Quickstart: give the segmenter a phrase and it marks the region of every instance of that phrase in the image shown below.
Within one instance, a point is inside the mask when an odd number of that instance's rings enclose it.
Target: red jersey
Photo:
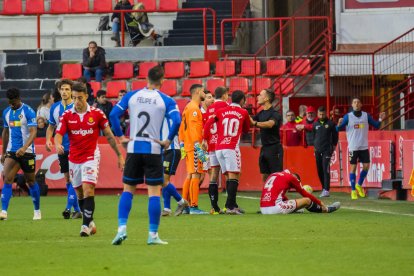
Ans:
[[[210,152],[214,152],[218,134],[217,133],[217,125],[215,121],[211,126],[209,130],[207,130],[207,132],[205,136],[208,144],[208,151]],[[221,100],[217,100],[207,108],[207,119],[208,119],[215,116],[215,111],[229,106],[229,104],[228,103]]]
[[[250,121],[248,113],[245,109],[241,108],[239,104],[232,104],[224,108],[220,109],[215,112],[215,117],[210,118],[206,124],[204,130],[204,134],[211,128],[213,123],[216,122],[217,128],[217,141],[215,146],[215,150],[231,149],[235,149],[238,147],[240,138],[242,132],[247,133],[250,128]]]
[[[297,178],[291,174],[287,172],[283,171],[283,172],[274,173],[269,176],[264,186],[261,197],[260,207],[271,207],[276,206],[276,202],[281,200],[284,201],[289,200],[286,196],[286,192],[291,188],[295,189],[299,193],[304,197],[310,198],[314,203],[321,204],[320,200],[302,188],[301,184]]]
[[[56,132],[63,136],[66,132],[68,134],[70,146],[69,147],[69,160],[73,163],[80,164],[90,160],[94,159],[94,154],[97,147],[97,141],[101,130],[105,129],[109,124],[105,114],[99,109],[88,105],[86,113],[80,114],[75,111],[74,107],[65,111],[60,118],[60,121],[58,126]]]
[[[202,107],[200,107],[200,110],[202,114],[203,126],[204,126],[208,119],[208,115],[207,110],[206,110]]]

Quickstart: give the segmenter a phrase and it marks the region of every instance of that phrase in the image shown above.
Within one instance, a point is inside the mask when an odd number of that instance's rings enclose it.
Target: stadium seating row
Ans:
[[[50,0],[50,7],[49,12],[56,13],[86,12],[91,11],[100,12],[112,10],[114,0],[93,0],[93,9],[89,9],[89,0]],[[4,0],[2,14],[13,15],[18,14],[22,14],[22,0]],[[25,13],[41,13],[45,12],[45,0],[26,0],[26,6]],[[178,8],[178,0],[159,0],[159,5],[158,10],[173,10]],[[147,10],[156,10],[156,0],[128,0],[133,4],[138,2],[142,2]]]
[[[192,61],[190,64],[189,78],[196,78],[209,77],[211,74],[209,61]],[[120,62],[114,64],[114,73],[111,79],[129,79],[134,77],[134,64],[131,62]],[[170,79],[185,78],[185,66],[184,62],[167,62],[164,64],[165,78]],[[261,74],[260,60],[242,60],[240,73],[236,76],[243,77],[251,77]],[[232,77],[236,75],[236,62],[232,60],[226,61],[217,61],[214,77]],[[262,76],[280,76],[286,71],[286,60],[268,60],[266,63],[266,71]],[[63,64],[62,69],[62,78],[76,79],[82,76],[82,68],[81,64]],[[293,62],[291,69],[291,75],[296,76],[309,74],[310,68],[310,63],[308,59],[298,59]],[[142,62],[138,64],[139,69],[137,78],[141,79],[145,79],[149,70],[159,64],[156,62]]]
[[[236,90],[240,90],[247,94],[253,94],[254,90],[258,92],[264,89],[272,87],[272,79],[267,77],[253,79],[251,85],[251,89],[249,89],[249,79],[242,77],[229,78],[229,92],[231,93]],[[183,79],[181,83],[181,92],[178,88],[178,81],[171,79],[165,79],[160,90],[170,96],[177,96],[178,94],[183,97],[190,97],[190,87],[194,84],[203,84],[203,79]],[[140,79],[142,80],[134,80],[130,83],[130,87],[128,86],[128,82],[124,80],[112,81],[106,82],[107,98],[117,98],[120,90],[137,90],[145,87],[148,81]],[[292,78],[279,78],[273,85],[276,94],[285,94],[291,92],[294,88],[294,82]],[[206,89],[214,94],[215,89],[219,86],[226,86],[224,78],[210,78],[205,81],[205,85]],[[92,82],[90,83],[95,94],[102,87],[100,82]]]

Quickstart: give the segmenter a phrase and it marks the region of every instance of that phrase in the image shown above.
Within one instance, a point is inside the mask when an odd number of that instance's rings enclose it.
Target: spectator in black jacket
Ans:
[[[98,47],[96,41],[92,41],[88,43],[88,47],[83,50],[83,62],[82,64],[84,68],[84,76],[89,83],[92,74],[94,74],[96,82],[101,82],[103,77],[105,68],[106,68],[105,51],[102,47]]]
[[[94,105],[97,109],[98,108],[103,111],[105,115],[109,118],[109,115],[113,107],[112,103],[107,100],[106,95],[106,91],[104,90],[98,90],[97,93],[96,101]]]
[[[120,27],[121,13],[113,13],[111,17],[112,25],[112,30],[113,34],[111,38],[111,40],[115,41],[116,42],[116,46],[114,47],[120,47]],[[122,0],[118,1],[114,8],[114,10],[132,10],[133,7],[129,1],[130,0]]]
[[[318,108],[318,118],[313,124],[314,144],[314,148],[317,168],[319,179],[323,188],[323,190],[319,197],[329,197],[330,183],[330,163],[331,157],[335,150],[336,146],[338,142],[338,133],[336,129],[336,124],[332,121],[328,119],[325,107],[322,106]]]

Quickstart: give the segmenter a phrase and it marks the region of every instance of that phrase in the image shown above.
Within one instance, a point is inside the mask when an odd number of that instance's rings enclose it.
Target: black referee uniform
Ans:
[[[322,186],[325,191],[329,191],[330,187],[330,163],[331,157],[336,146],[338,142],[338,133],[336,129],[336,125],[330,120],[326,118],[324,121],[319,120],[315,121],[313,125],[314,139],[314,146],[316,162],[318,173],[319,179]]]
[[[265,122],[271,120],[275,122],[274,126],[271,128],[260,128],[261,140],[262,146],[259,159],[259,165],[261,174],[266,174],[268,175],[275,172],[279,172],[283,170],[283,148],[280,142],[279,130],[282,123],[282,116],[273,108],[269,108],[271,109],[261,111],[252,118],[258,122]]]

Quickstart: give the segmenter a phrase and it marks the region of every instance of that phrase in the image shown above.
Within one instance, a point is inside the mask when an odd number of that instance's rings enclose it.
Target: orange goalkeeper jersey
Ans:
[[[194,150],[194,145],[197,141],[201,145],[203,137],[202,133],[203,129],[203,119],[201,111],[198,104],[194,101],[190,101],[185,108],[182,115],[182,120],[179,131],[179,138],[180,142],[184,142],[184,147],[187,152]]]

